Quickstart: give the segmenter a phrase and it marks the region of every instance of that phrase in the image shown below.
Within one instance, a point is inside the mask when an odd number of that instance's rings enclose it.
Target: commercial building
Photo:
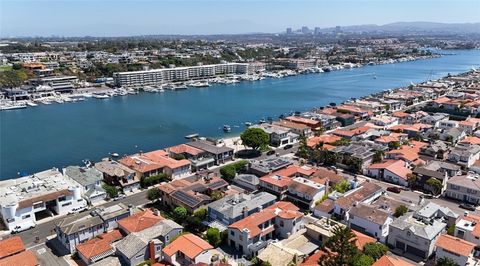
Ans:
[[[37,215],[41,213],[48,215],[64,215],[77,209],[86,208],[87,202],[82,198],[81,191],[81,187],[71,179],[67,178],[55,168],[21,178],[6,180],[0,182],[0,215],[8,230],[16,230],[27,229],[36,225]]]
[[[223,64],[218,64],[183,67],[179,67],[160,69],[142,71],[120,72],[114,73],[114,84],[119,87],[131,87],[152,86],[156,86],[171,82],[187,81],[190,80],[211,78],[222,75],[247,74],[249,65],[248,63],[225,63]]]

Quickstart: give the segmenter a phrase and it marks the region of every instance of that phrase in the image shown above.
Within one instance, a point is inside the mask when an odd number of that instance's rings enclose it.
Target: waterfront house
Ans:
[[[280,125],[263,123],[264,124],[254,125],[250,128],[259,128],[266,132],[269,136],[269,145],[276,147],[282,147],[286,145],[291,144],[298,142],[299,134],[293,132],[293,130],[289,128]]]
[[[173,146],[165,149],[169,154],[169,156],[175,159],[176,157],[181,156],[190,161],[192,166],[192,170],[195,171],[204,170],[214,166],[215,162],[214,158],[207,152],[203,150],[184,144]]]
[[[157,175],[163,172],[163,166],[153,161],[146,157],[141,153],[122,157],[118,162],[127,167],[135,171],[137,179],[141,180],[144,178]]]
[[[285,120],[276,121],[271,124],[273,125],[277,125],[286,128],[290,129],[291,132],[300,136],[305,137],[311,137],[313,134],[312,128],[310,126],[303,124],[305,123],[294,122],[289,120],[283,119]]]
[[[103,173],[103,178],[106,183],[113,186],[120,187],[123,192],[132,191],[140,188],[140,180],[137,175],[135,171],[129,168],[124,165],[110,159],[105,159],[97,163],[93,166],[99,171]]]
[[[91,204],[104,200],[107,196],[107,194],[103,188],[102,189],[103,174],[94,167],[69,166],[65,168],[64,167],[63,172],[66,177],[70,178],[75,181],[79,185],[82,190],[82,194],[85,199]]]
[[[82,209],[87,206],[87,202],[82,198],[80,186],[71,179],[66,177],[55,168],[45,171],[36,173],[32,175],[19,178],[0,181],[0,215],[6,228],[11,231],[17,228],[27,228],[36,226],[37,215],[65,215],[73,211]]]
[[[430,257],[433,253],[435,248],[435,244],[440,236],[445,231],[446,223],[440,218],[425,219],[423,218],[416,218],[413,212],[408,212],[400,217],[395,219],[389,226],[388,242],[389,246],[393,247],[401,252],[407,253],[416,257],[423,259]]]
[[[301,228],[303,213],[299,212],[299,208],[291,203],[281,201],[230,225],[228,228],[228,244],[241,253],[249,257],[258,255],[258,252],[264,248],[275,238],[286,238],[290,235],[296,232]]]
[[[209,264],[216,265],[220,259],[221,253],[212,246],[207,242],[201,238],[193,234],[189,233],[180,236],[176,239],[167,245],[162,250],[164,257],[164,261],[169,264],[177,266],[190,265],[205,265]]]
[[[5,266],[12,266],[16,265],[29,266],[37,266],[40,265],[34,252],[30,250],[26,250],[25,246],[22,240],[19,236],[14,236],[0,240],[0,265]]]
[[[314,131],[323,127],[323,125],[321,121],[309,118],[298,116],[289,116],[284,119],[284,120],[289,121],[293,123],[302,124],[309,127],[312,130],[308,131],[309,130],[303,130],[297,132],[302,134],[301,135],[305,134],[310,135],[312,131]],[[281,121],[278,123],[282,123],[282,119]],[[300,130],[300,128],[297,128],[297,130]],[[292,124],[290,123],[290,125],[294,125]]]
[[[469,242],[459,238],[445,234],[442,234],[438,239],[436,243],[436,249],[435,260],[439,261],[438,260],[442,258],[446,258],[451,260],[458,265],[476,265],[478,261],[474,258],[474,254],[476,246],[475,244]]]
[[[261,210],[275,203],[277,198],[272,194],[265,192],[261,192],[256,194],[245,194],[243,193],[226,196],[219,200],[213,202],[207,205],[208,220],[211,222],[216,222],[222,225],[227,226]]]
[[[229,161],[233,160],[234,153],[233,149],[226,146],[218,146],[216,145],[212,142],[204,140],[197,140],[199,141],[195,141],[186,143],[188,145],[193,147],[204,151],[214,158],[215,162],[215,165],[220,165]]]
[[[285,158],[279,157],[257,161],[250,161],[248,168],[249,172],[258,176],[263,176],[268,174],[285,168],[293,164],[292,163],[291,161]]]

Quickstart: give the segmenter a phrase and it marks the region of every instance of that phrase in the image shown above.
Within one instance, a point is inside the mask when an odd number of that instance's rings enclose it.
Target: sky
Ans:
[[[310,0],[266,0],[262,1],[240,0],[118,0],[0,0],[0,37],[31,36],[120,36],[170,34],[231,34],[261,32],[275,33],[284,31],[286,27],[299,28],[304,25],[311,28],[368,24],[384,24],[402,21],[422,21],[452,23],[480,22],[480,0]]]

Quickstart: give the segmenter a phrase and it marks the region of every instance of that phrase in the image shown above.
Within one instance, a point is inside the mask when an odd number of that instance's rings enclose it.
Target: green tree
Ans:
[[[348,145],[351,141],[351,140],[346,138],[342,138],[342,139],[336,141],[332,143],[332,145],[337,146],[344,146]]]
[[[338,191],[336,192],[344,193],[349,190],[350,186],[350,184],[348,180],[342,180],[342,181],[338,183],[334,186],[334,190]]]
[[[409,186],[413,188],[417,181],[417,176],[415,174],[411,173],[410,173],[405,177],[407,177],[407,181],[409,185]]]
[[[212,246],[217,247],[221,244],[222,238],[221,240],[221,235],[219,229],[211,227],[210,226],[207,231],[205,236],[207,241],[212,245]]]
[[[363,253],[368,256],[374,259],[375,262],[377,260],[388,252],[388,248],[386,245],[379,243],[366,243],[363,249]]]
[[[108,194],[109,198],[114,198],[118,196],[119,190],[114,186],[109,185],[104,183],[102,186],[106,193]]]
[[[304,136],[303,135],[300,139],[299,144],[300,142],[299,148],[297,152],[297,156],[298,156],[301,158],[308,159],[309,157],[309,149],[307,143],[307,138]]]
[[[405,214],[408,210],[408,209],[405,205],[401,205],[399,206],[395,209],[394,216],[395,217],[397,218]]]
[[[388,145],[388,147],[392,150],[400,148],[401,144],[399,141],[393,141],[395,142],[390,142]]]
[[[183,223],[187,217],[188,215],[187,211],[184,207],[180,206],[178,207],[176,207],[173,211],[173,216],[174,220],[178,223]]]
[[[370,266],[376,261],[371,257],[369,256],[364,254],[361,254],[357,256],[353,264],[353,266]]]
[[[159,183],[167,180],[168,178],[168,177],[165,173],[161,173],[159,174],[147,177],[142,178],[141,181],[141,186],[145,188]]]
[[[178,160],[182,160],[187,158],[182,154],[175,154],[171,157],[173,157],[173,159]]]
[[[204,219],[205,219],[207,215],[207,210],[205,208],[201,208],[197,210],[196,210],[193,215],[196,217],[197,217],[203,220]]]
[[[269,136],[263,129],[257,128],[248,128],[240,135],[243,145],[244,145],[258,151],[260,148],[268,146],[269,140]]]
[[[212,200],[215,201],[220,199],[223,198],[223,194],[222,192],[217,190],[218,191],[213,191],[210,196],[211,196]]]
[[[432,192],[434,195],[438,195],[441,191],[443,187],[442,183],[437,179],[435,178],[429,178],[426,182],[426,184],[430,187]]]
[[[383,160],[384,154],[384,152],[382,151],[376,151],[374,155],[373,156],[372,163],[379,163]]]
[[[341,227],[339,226],[334,229],[333,234],[326,242],[322,250],[325,254],[321,256],[318,262],[320,265],[325,266],[353,265],[358,254],[357,248],[355,244],[356,238],[351,229],[347,227]]]
[[[436,260],[435,266],[459,266],[456,262],[451,259],[446,257],[443,257]]]
[[[160,196],[160,191],[156,188],[152,188],[147,191],[147,198],[150,200],[155,200],[159,198]]]
[[[455,224],[454,224],[450,226],[449,226],[447,230],[447,234],[453,236],[454,236],[455,230]]]
[[[222,177],[223,178],[228,181],[231,182],[235,177],[237,173],[245,171],[246,166],[248,165],[248,161],[244,160],[240,161],[238,161],[238,162],[227,165],[220,168],[220,173]]]

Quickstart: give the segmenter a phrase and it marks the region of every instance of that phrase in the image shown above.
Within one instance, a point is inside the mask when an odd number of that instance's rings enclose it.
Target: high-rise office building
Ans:
[[[315,27],[314,32],[315,36],[316,35],[320,34],[320,27]]]
[[[301,32],[304,34],[308,34],[310,31],[308,27],[307,26],[303,26],[301,29]]]
[[[292,28],[288,27],[290,28],[286,28],[286,34],[292,34]]]

